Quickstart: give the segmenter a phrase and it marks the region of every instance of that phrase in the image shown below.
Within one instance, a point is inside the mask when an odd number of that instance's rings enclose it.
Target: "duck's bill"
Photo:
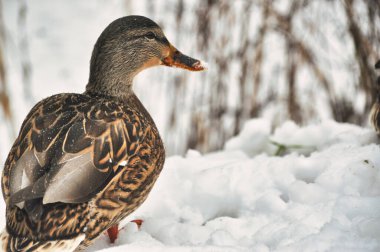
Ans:
[[[380,69],[380,59],[375,65],[376,70],[377,69]]]
[[[195,59],[183,54],[176,49],[172,46],[171,47],[171,51],[169,56],[161,60],[163,65],[169,66],[172,67],[176,67],[186,69],[192,71],[203,71],[207,69],[207,67],[205,63],[199,60]]]

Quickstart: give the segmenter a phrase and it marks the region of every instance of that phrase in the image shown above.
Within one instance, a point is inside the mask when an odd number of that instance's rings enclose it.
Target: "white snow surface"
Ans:
[[[175,156],[167,158],[163,171],[146,202],[123,222],[119,237],[115,244],[109,244],[107,235],[102,235],[88,251],[264,251],[380,251],[380,150],[376,134],[370,129],[328,121],[313,126],[299,127],[291,122],[287,122],[272,132],[270,122],[263,119],[253,119],[247,123],[239,135],[227,142],[223,151],[202,155],[194,150],[189,150],[185,157]],[[144,221],[140,229],[131,220],[140,218]]]

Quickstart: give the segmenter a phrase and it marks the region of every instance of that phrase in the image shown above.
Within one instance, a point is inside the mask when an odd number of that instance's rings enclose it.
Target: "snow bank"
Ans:
[[[204,155],[192,150],[184,157],[175,156],[167,159],[164,170],[151,194],[143,206],[125,221],[125,225],[115,245],[109,245],[107,237],[103,235],[88,251],[102,250],[107,251],[380,251],[380,150],[375,133],[371,130],[351,125],[329,121],[316,125],[301,128],[291,122],[286,123],[272,133],[270,123],[261,119],[249,121],[239,135],[227,142],[223,151]],[[139,230],[135,224],[127,221],[140,217],[144,222]]]

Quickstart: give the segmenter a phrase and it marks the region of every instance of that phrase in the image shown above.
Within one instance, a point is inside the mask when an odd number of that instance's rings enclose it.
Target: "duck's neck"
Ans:
[[[124,98],[128,97],[133,94],[132,87],[132,83],[133,79],[129,76],[119,76],[115,74],[117,76],[112,76],[112,73],[106,76],[100,76],[97,78],[92,79],[90,74],[90,79],[86,87],[86,92],[88,93],[99,94],[108,96]]]
[[[89,82],[86,87],[86,92],[116,97],[120,97],[124,98],[133,94],[132,88],[132,84],[134,77],[138,71],[138,64],[125,55],[117,53],[111,54],[112,55],[96,51],[98,50],[96,46],[91,58]]]

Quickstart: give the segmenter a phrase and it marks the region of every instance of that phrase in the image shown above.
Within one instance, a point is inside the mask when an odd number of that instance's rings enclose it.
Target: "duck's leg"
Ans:
[[[136,223],[139,229],[140,229],[141,226],[143,222],[143,220],[139,219],[134,220],[130,221]]]
[[[107,233],[109,237],[110,241],[110,243],[114,243],[118,236],[119,231],[118,224],[117,224],[107,229]],[[138,219],[130,221],[135,223],[138,226],[139,230],[144,220]]]
[[[109,237],[110,241],[110,243],[114,243],[118,236],[119,229],[118,228],[118,224],[117,224],[113,226],[108,229],[107,228],[107,233]]]

